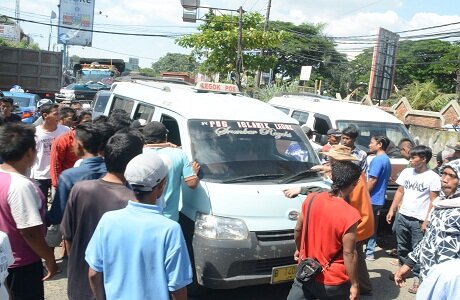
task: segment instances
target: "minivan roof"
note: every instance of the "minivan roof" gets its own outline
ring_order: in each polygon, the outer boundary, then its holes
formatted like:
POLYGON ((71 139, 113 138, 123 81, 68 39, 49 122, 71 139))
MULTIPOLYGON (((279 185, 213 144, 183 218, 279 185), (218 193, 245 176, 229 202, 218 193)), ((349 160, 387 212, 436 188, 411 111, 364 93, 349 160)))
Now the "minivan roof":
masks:
POLYGON ((365 121, 384 122, 399 123, 404 123, 394 116, 386 112, 379 108, 357 103, 334 100, 321 99, 316 97, 300 95, 285 95, 283 96, 272 98, 268 103, 275 106, 316 113, 328 116, 332 121, 343 120, 356 120, 365 121))
POLYGON ((277 109, 261 101, 243 96, 227 94, 205 93, 201 93, 195 90, 193 86, 182 85, 172 83, 145 81, 136 80, 132 82, 118 82, 113 84, 112 91, 115 97, 118 95, 131 99, 138 100, 171 110, 181 115, 187 119, 211 119, 234 120, 243 120, 264 122, 298 123, 297 121, 289 117, 277 109))

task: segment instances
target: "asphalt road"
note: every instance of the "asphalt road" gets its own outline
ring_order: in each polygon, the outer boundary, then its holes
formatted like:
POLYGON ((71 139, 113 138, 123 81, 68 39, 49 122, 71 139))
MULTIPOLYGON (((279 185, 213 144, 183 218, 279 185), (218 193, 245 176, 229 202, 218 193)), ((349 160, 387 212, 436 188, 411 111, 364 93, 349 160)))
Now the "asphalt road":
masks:
MULTIPOLYGON (((395 299, 408 300, 415 300, 415 295, 409 294, 406 287, 401 289, 388 279, 389 274, 397 269, 390 263, 393 258, 389 257, 382 248, 377 248, 376 255, 376 260, 372 262, 367 262, 373 286, 374 292, 373 296, 364 296, 360 299, 367 300, 373 299, 378 300, 395 299)), ((212 300, 216 299, 221 300, 256 300, 260 299, 269 300, 273 300, 286 299, 290 289, 290 284, 281 284, 279 285, 268 285, 251 287, 247 287, 230 290, 214 290, 210 291, 205 295, 197 297, 190 297, 189 300, 212 300)), ((50 281, 45 282, 45 298, 49 300, 62 300, 67 299, 66 294, 66 283, 67 285, 65 261, 58 260, 58 265, 62 268, 62 272, 50 281)), ((412 279, 408 279, 408 285, 412 283, 412 279)), ((57 248, 56 253, 60 253, 60 248, 57 248)))

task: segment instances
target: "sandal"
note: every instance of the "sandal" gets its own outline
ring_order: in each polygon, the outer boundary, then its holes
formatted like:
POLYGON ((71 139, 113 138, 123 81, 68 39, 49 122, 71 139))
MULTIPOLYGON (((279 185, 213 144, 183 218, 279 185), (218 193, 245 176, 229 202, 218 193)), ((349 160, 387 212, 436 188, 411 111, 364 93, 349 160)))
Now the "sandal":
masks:
POLYGON ((420 284, 418 279, 416 278, 415 277, 412 287, 408 288, 408 292, 412 294, 416 294, 418 290, 420 284))

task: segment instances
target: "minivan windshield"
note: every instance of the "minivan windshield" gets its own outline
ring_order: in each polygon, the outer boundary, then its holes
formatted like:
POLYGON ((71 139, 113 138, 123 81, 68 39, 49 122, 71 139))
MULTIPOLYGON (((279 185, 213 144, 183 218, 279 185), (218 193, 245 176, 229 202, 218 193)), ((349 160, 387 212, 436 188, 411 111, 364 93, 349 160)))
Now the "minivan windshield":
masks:
MULTIPOLYGON (((342 130, 350 125, 354 125, 359 130, 359 135, 355 143, 357 147, 365 151, 369 150, 368 146, 370 142, 372 136, 380 135, 387 136, 391 142, 389 148, 396 148, 402 139, 408 139, 412 140, 411 136, 403 124, 397 123, 375 122, 366 121, 346 120, 338 120, 337 125, 338 129, 342 130)), ((399 149, 398 151, 387 151, 387 154, 391 157, 400 157, 399 149)))
POLYGON ((299 126, 295 124, 228 120, 189 120, 188 125, 190 133, 193 158, 200 163, 203 180, 226 183, 247 182, 259 181, 273 183, 286 183, 309 179, 317 180, 320 176, 315 172, 310 170, 312 166, 319 164, 317 156, 299 126))

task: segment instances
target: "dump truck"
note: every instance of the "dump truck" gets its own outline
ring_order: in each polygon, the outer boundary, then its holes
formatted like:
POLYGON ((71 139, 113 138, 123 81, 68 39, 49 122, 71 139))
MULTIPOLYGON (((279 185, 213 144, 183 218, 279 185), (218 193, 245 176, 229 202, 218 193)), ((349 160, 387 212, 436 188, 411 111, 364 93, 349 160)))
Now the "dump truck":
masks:
POLYGON ((18 85, 26 92, 34 94, 38 94, 40 98, 45 98, 54 99, 55 93, 59 91, 61 87, 62 77, 62 52, 57 52, 0 46, 0 90, 5 91, 9 91, 13 86, 18 85))

